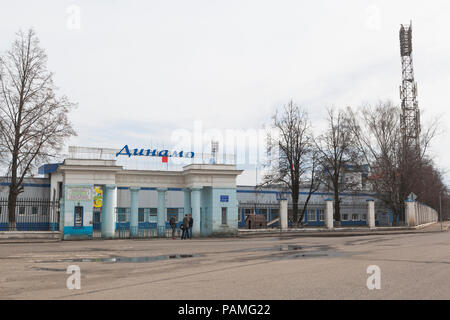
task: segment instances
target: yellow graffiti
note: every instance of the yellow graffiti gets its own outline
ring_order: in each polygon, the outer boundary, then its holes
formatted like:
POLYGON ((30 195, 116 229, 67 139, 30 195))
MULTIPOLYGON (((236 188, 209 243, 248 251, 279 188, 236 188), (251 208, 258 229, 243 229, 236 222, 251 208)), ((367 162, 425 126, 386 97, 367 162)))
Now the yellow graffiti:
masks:
POLYGON ((103 195, 103 191, 102 188, 97 186, 98 187, 94 187, 94 196, 93 201, 94 199, 93 206, 95 208, 101 208, 102 206, 103 195))

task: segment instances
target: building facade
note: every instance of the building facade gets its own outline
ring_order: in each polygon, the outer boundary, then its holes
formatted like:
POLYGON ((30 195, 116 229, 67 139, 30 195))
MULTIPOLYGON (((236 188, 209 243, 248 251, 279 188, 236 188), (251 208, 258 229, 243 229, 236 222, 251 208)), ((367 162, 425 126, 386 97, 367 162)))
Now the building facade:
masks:
MULTIPOLYGON (((277 187, 236 186, 236 177, 242 172, 233 165, 221 164, 189 164, 180 171, 142 170, 127 170, 116 164, 115 160, 83 159, 66 159, 63 163, 46 165, 40 168, 40 172, 46 178, 28 178, 24 185, 24 191, 19 198, 32 199, 45 199, 58 202, 58 211, 51 222, 63 233, 64 239, 91 238, 95 233, 107 239, 115 237, 118 230, 128 230, 130 236, 134 236, 142 230, 153 230, 162 235, 169 227, 169 220, 173 215, 178 223, 178 228, 186 214, 191 214, 194 220, 193 234, 197 236, 236 234, 238 229, 249 227, 246 221, 250 215, 261 215, 265 217, 264 227, 279 227, 279 198, 283 190, 277 187)), ((370 193, 341 193, 341 225, 346 226, 362 226, 367 224, 367 199, 374 199, 374 195, 370 193)), ((329 190, 320 190, 311 196, 302 221, 305 226, 325 226, 325 200, 333 196, 329 190)), ((392 213, 375 199, 375 216, 377 225, 388 225, 392 223, 392 213)), ((34 215, 37 220, 46 218, 44 208, 32 208, 26 212, 19 207, 18 211, 28 215, 34 215)), ((7 199, 8 189, 8 182, 4 179, 0 184, 0 198, 7 199)), ((0 212, 0 228, 8 223, 7 210, 2 206, 0 212)), ((300 210, 302 210, 308 194, 306 189, 300 192, 300 210)), ((289 192, 283 192, 289 202, 288 209, 290 221, 292 219, 292 202, 289 192)))

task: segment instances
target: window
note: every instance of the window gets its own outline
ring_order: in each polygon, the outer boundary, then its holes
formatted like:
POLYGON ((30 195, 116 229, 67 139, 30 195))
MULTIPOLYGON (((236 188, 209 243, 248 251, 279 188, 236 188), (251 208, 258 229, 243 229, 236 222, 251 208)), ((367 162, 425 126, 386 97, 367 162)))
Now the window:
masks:
POLYGON ((227 209, 226 207, 222 207, 222 225, 226 225, 227 223, 227 209))
POLYGON ((149 222, 153 223, 157 223, 157 208, 148 208, 149 210, 149 222))
POLYGON ((309 210, 308 211, 308 221, 317 221, 316 213, 315 210, 311 210, 313 209, 309 210))
POLYGON ((364 221, 366 221, 366 214, 362 214, 361 216, 361 220, 364 221))
POLYGON ((62 189, 63 184, 62 182, 58 182, 58 197, 60 200, 63 196, 63 187, 62 189))
POLYGON ((47 206, 43 206, 42 205, 41 210, 42 215, 48 215, 48 208, 47 206))
POLYGON ((279 209, 271 209, 270 216, 271 214, 271 220, 275 220, 275 219, 279 218, 279 209))
POLYGON ((178 222, 178 208, 167 208, 167 221, 171 221, 170 220, 173 215, 178 222))
POLYGON ((319 219, 320 221, 324 221, 325 220, 325 216, 324 211, 323 209, 319 209, 319 219))
POLYGON ((342 221, 348 221, 348 214, 342 214, 342 221))
POLYGON ((0 207, 0 216, 2 213, 2 207, 0 207))
POLYGON ((263 215, 267 217, 267 209, 263 208, 265 209, 258 209, 258 214, 259 214, 263 215))
POLYGON ((94 222, 94 223, 99 224, 97 223, 101 223, 101 211, 94 210, 93 214, 94 222))
POLYGON ((118 212, 118 222, 127 222, 127 214, 126 209, 128 208, 119 208, 121 207, 117 208, 118 212))
POLYGON ((352 221, 359 221, 359 214, 352 214, 352 221))
POLYGON ((75 206, 74 221, 74 226, 77 227, 82 227, 83 225, 83 207, 81 206, 75 206))
POLYGON ((145 222, 145 209, 143 208, 139 208, 138 211, 138 222, 145 222))
POLYGON ((19 209, 19 215, 24 215, 25 213, 25 207, 24 206, 20 206, 19 209))
POLYGON ((32 208, 32 215, 37 215, 38 213, 38 207, 34 206, 32 208))

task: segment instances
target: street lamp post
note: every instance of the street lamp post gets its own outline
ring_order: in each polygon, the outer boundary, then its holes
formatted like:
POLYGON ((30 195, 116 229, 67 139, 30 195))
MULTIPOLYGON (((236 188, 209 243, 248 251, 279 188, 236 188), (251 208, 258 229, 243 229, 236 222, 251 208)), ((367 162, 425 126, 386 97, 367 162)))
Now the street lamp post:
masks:
POLYGON ((442 213, 442 190, 441 190, 439 195, 440 209, 440 213, 439 211, 440 215, 441 227, 441 231, 443 230, 443 226, 442 213))

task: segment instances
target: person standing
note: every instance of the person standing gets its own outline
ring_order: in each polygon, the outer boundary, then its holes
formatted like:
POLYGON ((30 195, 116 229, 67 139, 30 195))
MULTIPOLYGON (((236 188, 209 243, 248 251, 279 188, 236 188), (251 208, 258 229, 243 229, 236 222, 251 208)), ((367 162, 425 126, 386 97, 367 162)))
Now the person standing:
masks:
POLYGON ((189 239, 192 239, 192 235, 193 221, 192 215, 189 215, 189 232, 188 236, 189 234, 189 239))
POLYGON ((172 238, 175 239, 176 239, 175 235, 176 231, 176 228, 177 222, 174 215, 173 214, 170 220, 170 225, 172 229, 172 238))
POLYGON ((187 214, 186 214, 182 222, 183 230, 182 234, 181 239, 186 239, 188 236, 189 230, 189 219, 187 214))
POLYGON ((180 239, 183 240, 184 234, 185 236, 185 231, 183 221, 180 225, 180 230, 182 231, 180 239))

